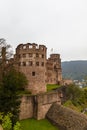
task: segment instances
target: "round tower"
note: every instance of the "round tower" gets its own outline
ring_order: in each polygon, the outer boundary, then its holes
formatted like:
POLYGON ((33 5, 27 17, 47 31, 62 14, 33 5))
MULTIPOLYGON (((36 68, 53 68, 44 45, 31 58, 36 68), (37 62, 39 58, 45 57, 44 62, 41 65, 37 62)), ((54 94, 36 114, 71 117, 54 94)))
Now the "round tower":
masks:
POLYGON ((46 80, 47 84, 61 84, 62 80, 62 72, 61 63, 60 54, 51 54, 49 58, 47 60, 46 67, 47 65, 46 69, 47 67, 47 71, 46 74, 47 76, 46 80))
POLYGON ((30 44, 32 43, 29 43, 25 44, 21 44, 17 46, 16 51, 15 57, 18 59, 18 64, 20 71, 22 71, 26 76, 29 82, 28 81, 28 86, 24 89, 26 89, 32 92, 32 94, 43 93, 41 92, 46 92, 45 74, 46 70, 46 53, 47 49, 46 46, 42 45, 38 45, 34 43, 30 44))

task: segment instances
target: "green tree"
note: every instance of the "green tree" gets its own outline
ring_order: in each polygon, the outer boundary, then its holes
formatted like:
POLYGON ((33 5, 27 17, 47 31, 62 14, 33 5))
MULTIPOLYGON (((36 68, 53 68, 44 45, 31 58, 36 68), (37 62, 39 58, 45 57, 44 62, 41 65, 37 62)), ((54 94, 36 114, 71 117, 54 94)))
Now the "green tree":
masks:
POLYGON ((11 112, 13 114, 12 119, 13 123, 14 123, 18 120, 19 114, 19 112, 20 102, 21 104, 20 100, 20 96, 18 95, 18 91, 25 88, 24 87, 26 84, 27 86, 27 81, 25 75, 23 73, 19 72, 14 69, 10 68, 12 69, 10 70, 4 75, 3 80, 3 85, 0 90, 0 111, 5 113, 5 114, 9 112, 11 112))
POLYGON ((6 70, 9 70, 10 64, 8 64, 9 59, 10 59, 13 54, 12 51, 11 46, 7 44, 5 39, 3 38, 1 38, 0 41, 0 88, 2 86, 3 80, 2 82, 4 74, 8 71, 6 70))
POLYGON ((0 112, 4 112, 5 116, 8 112, 11 112, 13 116, 12 117, 12 123, 15 124, 15 123, 18 119, 19 115, 19 110, 20 104, 21 102, 20 103, 20 98, 18 94, 18 91, 22 89, 24 89, 24 88, 27 84, 27 80, 24 74, 18 71, 14 66, 14 64, 16 64, 14 60, 10 62, 10 56, 11 56, 8 51, 7 52, 9 46, 5 43, 3 42, 5 41, 1 40, 2 41, 0 45, 1 45, 0 48, 1 46, 0 51, 1 49, 0 65, 0 112))
POLYGON ((81 105, 85 103, 85 97, 83 89, 82 89, 77 86, 73 84, 66 87, 66 94, 67 100, 71 100, 74 105, 81 105))

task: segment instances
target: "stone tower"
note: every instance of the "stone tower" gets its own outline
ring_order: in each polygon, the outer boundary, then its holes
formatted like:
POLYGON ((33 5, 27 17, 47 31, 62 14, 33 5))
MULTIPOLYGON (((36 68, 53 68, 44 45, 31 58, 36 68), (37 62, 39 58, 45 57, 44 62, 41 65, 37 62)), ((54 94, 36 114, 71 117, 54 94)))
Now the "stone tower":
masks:
POLYGON ((62 80, 62 72, 61 63, 60 54, 52 54, 51 53, 50 58, 47 59, 46 68, 46 77, 47 75, 46 80, 47 84, 61 84, 62 80))
POLYGON ((45 80, 46 66, 46 53, 47 49, 46 46, 42 45, 38 45, 34 43, 30 44, 32 43, 29 43, 25 44, 19 44, 16 49, 15 59, 19 60, 18 61, 18 65, 21 72, 22 71, 26 76, 29 82, 27 87, 25 88, 28 90, 32 92, 32 94, 43 93, 41 92, 46 92, 46 84, 45 80))

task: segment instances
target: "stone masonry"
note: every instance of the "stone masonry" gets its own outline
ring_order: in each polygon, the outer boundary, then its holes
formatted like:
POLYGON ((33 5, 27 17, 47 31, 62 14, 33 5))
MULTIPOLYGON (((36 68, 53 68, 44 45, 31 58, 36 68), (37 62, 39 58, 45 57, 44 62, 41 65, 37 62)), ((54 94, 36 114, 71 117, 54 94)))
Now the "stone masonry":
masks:
POLYGON ((46 80, 47 84, 61 84, 62 78, 62 74, 61 63, 60 54, 51 54, 49 58, 47 59, 46 66, 46 76, 47 74, 46 80))
POLYGON ((59 103, 54 103, 50 108, 48 112, 46 117, 55 125, 58 126, 59 129, 62 130, 87 130, 87 116, 85 114, 74 111, 72 109, 64 107, 64 106, 57 104, 59 103))
POLYGON ((26 85, 26 89, 32 92, 32 94, 43 93, 41 92, 46 92, 46 84, 45 80, 46 66, 46 52, 47 48, 43 45, 39 45, 39 47, 37 44, 33 43, 34 44, 28 43, 26 44, 22 44, 18 45, 16 49, 16 53, 15 57, 18 61, 18 65, 20 70, 21 71, 25 74, 29 82, 27 87, 26 85))
POLYGON ((62 80, 62 74, 61 63, 60 54, 52 54, 51 53, 50 58, 47 59, 47 50, 46 46, 42 45, 39 45, 34 43, 30 44, 32 43, 29 43, 25 44, 19 44, 16 49, 16 54, 15 52, 14 58, 17 62, 18 60, 18 69, 25 74, 29 82, 28 81, 28 86, 25 87, 27 88, 24 88, 32 92, 32 94, 35 94, 42 93, 46 92, 46 84, 60 84, 62 80))
POLYGON ((23 119, 32 118, 32 117, 38 120, 43 119, 44 119, 49 109, 53 103, 58 102, 56 103, 61 104, 61 97, 62 97, 61 93, 58 92, 58 91, 54 91, 52 92, 46 93, 35 95, 27 96, 23 96, 21 99, 22 103, 21 101, 20 110, 20 119, 23 119))

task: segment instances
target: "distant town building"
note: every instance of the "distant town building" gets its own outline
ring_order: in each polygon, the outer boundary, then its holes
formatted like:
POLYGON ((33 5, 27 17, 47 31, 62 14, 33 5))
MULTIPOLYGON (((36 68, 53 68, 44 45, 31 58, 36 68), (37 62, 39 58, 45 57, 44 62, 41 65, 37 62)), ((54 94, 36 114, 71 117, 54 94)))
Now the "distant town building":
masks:
POLYGON ((50 58, 47 59, 47 50, 46 46, 42 45, 39 45, 34 43, 30 44, 32 43, 29 43, 25 44, 19 44, 16 49, 16 51, 14 57, 14 58, 17 62, 18 69, 25 74, 29 82, 28 81, 28 86, 26 86, 26 89, 30 91, 34 94, 46 92, 46 84, 61 84, 62 78, 62 74, 61 63, 60 54, 52 54, 51 53, 50 58))

